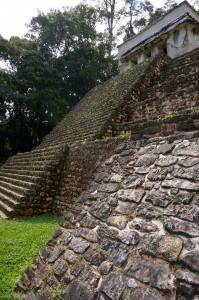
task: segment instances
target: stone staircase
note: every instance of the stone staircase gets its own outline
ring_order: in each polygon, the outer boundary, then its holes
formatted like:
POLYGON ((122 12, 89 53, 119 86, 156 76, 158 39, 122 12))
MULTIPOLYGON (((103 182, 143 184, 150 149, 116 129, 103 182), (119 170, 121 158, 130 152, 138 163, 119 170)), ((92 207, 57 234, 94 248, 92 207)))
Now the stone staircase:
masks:
POLYGON ((199 49, 198 49, 172 60, 165 66, 164 71, 160 76, 155 76, 152 80, 152 85, 143 92, 141 94, 139 102, 132 104, 130 110, 132 111, 131 120, 132 121, 143 119, 152 119, 170 114, 176 114, 180 111, 188 109, 195 109, 199 108, 199 49))
POLYGON ((135 135, 139 133, 151 135, 159 134, 172 134, 171 130, 166 130, 162 133, 162 126, 170 122, 173 131, 185 131, 190 129, 199 130, 199 119, 197 111, 199 107, 199 49, 197 49, 172 61, 163 54, 156 57, 123 73, 92 89, 77 105, 55 128, 43 141, 41 145, 29 153, 19 154, 11 158, 0 168, 0 217, 14 217, 20 215, 31 215, 49 211, 52 206, 63 165, 67 161, 66 147, 72 148, 77 144, 104 138, 109 131, 110 123, 113 129, 108 136, 117 136, 122 131, 130 131, 135 135), (182 126, 178 126, 182 121, 182 112, 185 112, 182 126), (118 113, 125 116, 116 120, 118 113))
POLYGON ((55 128, 44 140, 41 145, 31 152, 19 154, 9 159, 0 169, 0 217, 5 218, 10 218, 23 215, 27 216, 46 212, 52 209, 53 201, 56 191, 56 186, 58 185, 63 165, 67 158, 66 147, 89 140, 93 140, 100 136, 108 119, 110 119, 119 103, 123 100, 132 88, 135 82, 143 73, 145 69, 153 63, 153 61, 135 67, 127 73, 119 75, 96 87, 87 94, 80 102, 55 128))
POLYGON ((52 175, 54 168, 59 166, 61 157, 60 155, 63 151, 64 147, 61 145, 50 147, 39 147, 32 151, 27 153, 20 153, 10 158, 3 166, 0 170, 0 217, 4 218, 13 217, 21 215, 30 215, 39 204, 40 206, 40 212, 47 212, 49 209, 44 201, 44 207, 42 210, 42 196, 40 193, 40 189, 42 192, 41 183, 45 187, 46 178, 52 175), (40 194, 40 199, 37 199, 36 194, 40 194))
POLYGON ((144 75, 152 72, 154 73, 160 60, 161 62, 166 63, 168 58, 164 56, 160 55, 159 58, 155 58, 142 64, 134 66, 133 68, 124 73, 120 74, 97 86, 90 91, 76 106, 55 128, 49 135, 44 138, 42 145, 52 145, 58 142, 65 142, 69 145, 96 139, 97 138, 101 138, 107 127, 107 125, 110 121, 119 107, 129 98, 132 90, 133 90, 136 83, 141 80, 144 75))
POLYGON ((199 129, 199 49, 196 50, 174 59, 165 64, 162 73, 153 77, 150 86, 140 92, 139 101, 130 101, 128 105, 124 109, 123 113, 126 117, 123 122, 115 123, 112 130, 115 137, 123 131, 131 131, 132 135, 140 138, 144 134, 150 136, 157 134, 162 135, 172 134, 174 131, 179 132, 199 129))

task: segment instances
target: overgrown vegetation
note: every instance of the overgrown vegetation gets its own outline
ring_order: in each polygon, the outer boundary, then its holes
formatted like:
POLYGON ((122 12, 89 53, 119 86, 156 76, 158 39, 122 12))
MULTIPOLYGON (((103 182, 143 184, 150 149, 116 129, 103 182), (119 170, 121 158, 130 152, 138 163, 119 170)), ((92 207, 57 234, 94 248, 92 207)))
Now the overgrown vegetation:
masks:
POLYGON ((19 299, 13 296, 13 289, 17 280, 18 280, 21 274, 32 261, 46 241, 50 238, 52 234, 58 227, 58 216, 51 214, 47 214, 45 215, 37 216, 30 218, 26 219, 4 220, 0 219, 0 300, 12 300, 19 299))

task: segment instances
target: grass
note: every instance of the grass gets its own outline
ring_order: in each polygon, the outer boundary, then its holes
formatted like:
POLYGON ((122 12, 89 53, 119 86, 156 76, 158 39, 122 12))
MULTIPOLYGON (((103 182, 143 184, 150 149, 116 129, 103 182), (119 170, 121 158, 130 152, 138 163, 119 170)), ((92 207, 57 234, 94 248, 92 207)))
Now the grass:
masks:
POLYGON ((47 214, 45 215, 35 216, 31 218, 25 219, 4 220, 0 219, 0 300, 14 300, 19 298, 13 296, 13 289, 17 280, 19 279, 22 273, 26 268, 30 264, 31 264, 34 258, 38 253, 40 249, 51 236, 54 231, 58 228, 58 217, 52 214, 47 214))

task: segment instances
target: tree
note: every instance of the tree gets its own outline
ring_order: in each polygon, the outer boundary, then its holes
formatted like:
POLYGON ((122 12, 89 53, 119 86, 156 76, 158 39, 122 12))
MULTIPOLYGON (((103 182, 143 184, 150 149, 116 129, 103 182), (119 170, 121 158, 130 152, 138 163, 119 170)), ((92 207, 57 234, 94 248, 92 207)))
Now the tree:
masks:
POLYGON ((98 12, 93 8, 81 4, 76 7, 63 12, 55 10, 51 10, 51 12, 46 15, 40 12, 37 17, 32 19, 29 28, 29 38, 37 41, 41 51, 50 63, 52 67, 56 68, 62 75, 65 83, 65 93, 68 97, 71 106, 78 102, 85 94, 90 89, 95 85, 105 80, 111 76, 109 69, 109 61, 105 54, 106 48, 102 34, 97 32, 96 27, 98 23, 98 12))
POLYGON ((174 0, 166 0, 162 8, 157 8, 150 13, 150 17, 148 23, 149 24, 150 24, 159 18, 164 15, 172 9, 178 5, 176 1, 174 0))
POLYGON ((40 12, 37 17, 33 18, 29 26, 29 31, 26 38, 13 37, 8 41, 0 37, 0 60, 8 65, 8 69, 0 71, 0 130, 1 134, 6 133, 7 139, 4 143, 9 143, 13 153, 30 150, 32 146, 38 145, 42 139, 85 94, 89 90, 98 83, 102 82, 112 75, 109 68, 109 61, 106 55, 106 46, 101 33, 97 33, 96 26, 98 15, 94 9, 84 5, 80 5, 72 9, 66 10, 62 12, 53 10, 46 15, 40 12))
POLYGON ((56 122, 62 118, 67 106, 62 94, 62 89, 63 81, 60 75, 50 66, 46 62, 41 52, 37 51, 37 46, 34 42, 18 38, 11 38, 7 44, 7 48, 2 51, 5 55, 9 60, 12 70, 1 70, 0 75, 0 107, 1 117, 4 121, 1 126, 7 125, 9 139, 13 152, 29 150, 34 146, 52 129, 56 122))

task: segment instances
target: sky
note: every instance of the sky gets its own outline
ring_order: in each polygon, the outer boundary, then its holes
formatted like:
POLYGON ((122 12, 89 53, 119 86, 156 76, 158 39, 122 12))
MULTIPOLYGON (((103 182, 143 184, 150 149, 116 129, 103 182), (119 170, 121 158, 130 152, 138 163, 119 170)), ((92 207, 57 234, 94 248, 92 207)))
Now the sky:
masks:
POLYGON ((0 33, 4 38, 8 39, 14 35, 22 37, 27 31, 25 24, 28 24, 33 16, 37 16, 37 11, 39 10, 44 12, 48 12, 52 8, 56 9, 60 9, 64 6, 74 6, 78 4, 80 0, 1 0, 0 7, 0 33))
MULTIPOLYGON (((44 13, 48 12, 51 8, 60 9, 64 6, 74 6, 81 2, 80 0, 1 0, 0 7, 0 33, 4 38, 8 39, 12 36, 17 36, 22 37, 27 31, 25 24, 29 23, 32 17, 37 16, 38 10, 45 12, 44 13)), ((164 0, 152 0, 153 5, 160 7, 164 4, 164 0)))

